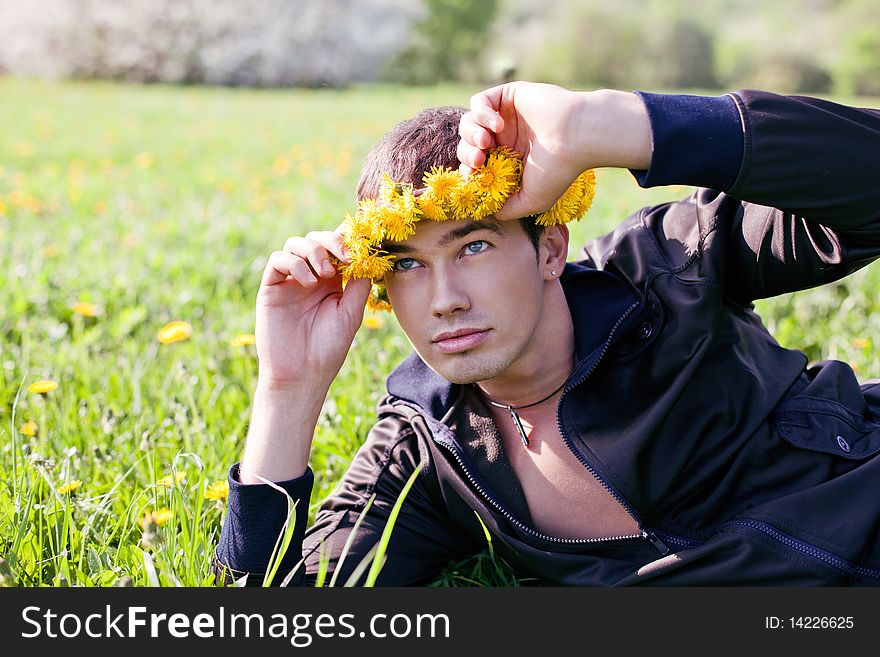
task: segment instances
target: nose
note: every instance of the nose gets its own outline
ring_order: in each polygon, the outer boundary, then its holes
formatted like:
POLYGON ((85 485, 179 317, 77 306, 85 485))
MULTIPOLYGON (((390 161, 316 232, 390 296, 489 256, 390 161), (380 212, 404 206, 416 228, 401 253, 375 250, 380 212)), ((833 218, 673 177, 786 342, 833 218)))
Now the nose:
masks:
POLYGON ((436 268, 433 280, 431 307, 432 314, 436 317, 441 317, 450 315, 460 311, 467 311, 470 307, 470 300, 467 291, 467 280, 462 271, 457 274, 449 268, 436 268))

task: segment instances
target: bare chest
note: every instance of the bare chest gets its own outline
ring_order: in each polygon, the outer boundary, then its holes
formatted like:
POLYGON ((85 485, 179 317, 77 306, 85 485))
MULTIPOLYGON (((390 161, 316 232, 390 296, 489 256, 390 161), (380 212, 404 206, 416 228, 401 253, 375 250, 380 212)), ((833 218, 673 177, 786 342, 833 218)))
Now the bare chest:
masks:
POLYGON ((528 447, 523 446, 510 418, 499 414, 495 417, 511 466, 521 485, 535 529, 554 537, 580 539, 617 537, 639 534, 639 528, 634 519, 566 445, 556 425, 554 416, 550 422, 534 417, 535 424, 523 419, 530 443, 528 447))

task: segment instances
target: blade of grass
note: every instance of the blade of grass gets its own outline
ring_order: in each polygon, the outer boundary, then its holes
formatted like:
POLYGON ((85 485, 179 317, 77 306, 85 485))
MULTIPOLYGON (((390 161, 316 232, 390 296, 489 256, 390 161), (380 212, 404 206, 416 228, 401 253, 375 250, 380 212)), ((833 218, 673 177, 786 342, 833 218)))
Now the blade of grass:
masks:
POLYGON ((368 500, 360 514, 347 538, 339 557, 336 567, 329 583, 329 588, 334 586, 338 575, 347 556, 355 537, 375 498, 375 493, 373 493, 368 500))
POLYGON ((298 501, 294 502, 289 494, 282 488, 276 484, 258 475, 254 475, 261 481, 282 493, 286 497, 288 508, 288 513, 271 554, 262 585, 264 587, 270 587, 280 565, 287 551, 295 529, 296 509, 298 501))
POLYGON ((397 499, 390 513, 384 529, 379 541, 377 553, 366 579, 364 586, 369 587, 374 586, 376 580, 385 562, 385 555, 395 523, 407 494, 415 482, 424 465, 424 461, 420 461, 408 479, 397 499))

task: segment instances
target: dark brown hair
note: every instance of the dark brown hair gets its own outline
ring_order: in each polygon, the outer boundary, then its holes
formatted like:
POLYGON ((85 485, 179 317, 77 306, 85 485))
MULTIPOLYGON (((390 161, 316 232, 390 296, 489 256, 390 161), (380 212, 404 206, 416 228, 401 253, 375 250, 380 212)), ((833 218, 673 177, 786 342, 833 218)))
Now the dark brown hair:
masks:
MULTIPOLYGON (((433 167, 459 168, 457 153, 459 120, 468 109, 457 106, 440 106, 423 110, 414 117, 398 123, 370 150, 363 166, 357 188, 357 199, 377 198, 383 174, 387 173, 396 182, 412 184, 414 188, 421 187, 423 177, 433 167)), ((542 228, 534 223, 534 217, 523 217, 519 221, 537 251, 542 228)))

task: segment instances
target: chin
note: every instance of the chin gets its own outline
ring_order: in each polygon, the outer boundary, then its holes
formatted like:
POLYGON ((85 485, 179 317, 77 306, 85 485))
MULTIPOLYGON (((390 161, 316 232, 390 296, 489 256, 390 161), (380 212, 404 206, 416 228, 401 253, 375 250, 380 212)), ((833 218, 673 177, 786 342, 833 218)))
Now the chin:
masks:
POLYGON ((465 354, 459 354, 453 359, 447 359, 431 361, 422 357, 423 361, 440 376, 454 384, 463 385, 476 383, 498 377, 508 368, 510 363, 506 361, 502 362, 465 354))

